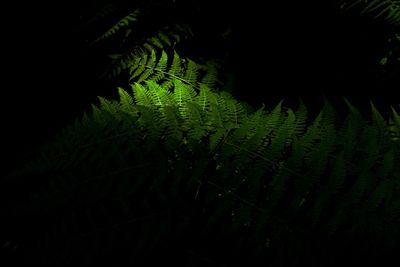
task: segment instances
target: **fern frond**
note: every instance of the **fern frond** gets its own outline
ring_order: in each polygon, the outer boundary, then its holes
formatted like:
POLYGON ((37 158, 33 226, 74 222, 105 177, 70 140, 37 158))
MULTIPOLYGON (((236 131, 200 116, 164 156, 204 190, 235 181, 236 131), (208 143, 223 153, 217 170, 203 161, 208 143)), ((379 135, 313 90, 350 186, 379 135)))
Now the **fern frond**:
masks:
POLYGON ((174 80, 174 90, 173 95, 175 102, 175 103, 178 107, 180 114, 183 118, 187 117, 187 114, 188 108, 187 104, 193 102, 195 99, 196 93, 194 89, 190 86, 186 85, 186 84, 179 80, 174 80))
MULTIPOLYGON (((127 113, 127 114, 132 116, 132 115, 136 114, 136 110, 134 107, 134 100, 132 96, 122 88, 118 88, 118 92, 120 99, 119 98, 121 109, 122 111, 127 113)), ((89 120, 86 117, 85 121, 89 120)))
MULTIPOLYGON (((105 74, 110 78, 118 76, 126 70, 130 70, 130 74, 132 75, 133 71, 129 69, 133 66, 136 66, 143 57, 143 54, 150 54, 154 52, 159 55, 159 53, 155 51, 160 51, 161 57, 157 67, 161 72, 152 73, 158 75, 162 75, 167 65, 167 57, 166 50, 172 50, 176 44, 180 42, 182 38, 187 38, 187 36, 192 34, 188 27, 181 27, 178 25, 162 29, 154 36, 146 38, 143 40, 137 40, 125 51, 108 55, 113 60, 105 74)), ((157 81, 163 77, 153 77, 152 79, 157 81)), ((145 65, 147 61, 141 63, 145 65)), ((150 72, 151 68, 147 70, 150 72)), ((139 72, 143 71, 143 69, 139 72)))
POLYGON ((157 82, 164 78, 166 73, 168 57, 166 53, 163 50, 160 58, 158 62, 156 67, 155 67, 158 71, 152 75, 154 75, 154 76, 150 78, 154 81, 157 82))
POLYGON ((134 83, 136 84, 132 84, 131 87, 133 91, 136 104, 147 107, 151 107, 153 105, 153 101, 150 94, 146 88, 140 84, 138 83, 134 83))
POLYGON ((108 38, 117 33, 121 29, 131 25, 133 23, 132 22, 136 21, 139 14, 139 10, 135 10, 127 15, 121 19, 110 28, 103 34, 97 39, 92 43, 94 43, 104 39, 108 38))
POLYGON ((148 90, 150 97, 151 95, 153 105, 158 107, 161 109, 165 107, 165 106, 169 106, 172 105, 172 96, 170 91, 161 86, 155 82, 151 80, 147 80, 146 83, 148 90))
POLYGON ((303 134, 306 128, 307 116, 307 109, 302 100, 299 107, 295 113, 296 122, 295 129, 295 133, 296 135, 300 135, 303 134))
POLYGON ((174 50, 173 60, 171 65, 170 66, 168 73, 174 76, 181 77, 183 71, 181 67, 181 63, 182 61, 178 54, 174 50))
POLYGON ((389 133, 392 138, 393 141, 399 141, 400 139, 400 116, 394 108, 392 106, 392 117, 389 122, 389 133))
POLYGON ((193 141, 198 142, 202 139, 202 137, 206 136, 206 131, 205 127, 204 114, 200 108, 197 104, 193 102, 189 102, 187 105, 188 108, 187 113, 189 115, 184 118, 183 126, 188 132, 188 137, 192 139, 193 141))
POLYGON ((197 64, 192 61, 192 60, 189 59, 188 58, 185 72, 182 78, 190 84, 193 84, 197 82, 198 80, 198 69, 197 64))
POLYGON ((175 51, 174 53, 172 61, 168 66, 168 56, 163 50, 158 58, 156 52, 153 48, 149 53, 142 52, 132 56, 131 63, 129 63, 130 73, 130 81, 136 81, 140 83, 147 80, 152 80, 156 82, 162 83, 164 88, 172 88, 174 85, 174 80, 179 80, 196 88, 201 86, 205 86, 202 82, 202 77, 206 76, 209 70, 204 66, 197 64, 191 60, 182 59, 175 51), (200 69, 202 70, 200 74, 200 69))
POLYGON ((216 82, 217 84, 218 76, 217 67, 212 62, 208 62, 203 68, 206 72, 206 73, 203 77, 200 82, 203 84, 207 85, 210 88, 215 88, 216 82))
POLYGON ((209 88, 208 87, 201 84, 200 86, 200 90, 199 95, 197 102, 201 109, 204 111, 208 109, 209 109, 210 105, 210 92, 211 92, 209 88))
POLYGON ((246 114, 244 107, 229 94, 227 93, 221 92, 221 99, 225 99, 226 100, 225 109, 226 117, 226 121, 228 125, 228 127, 239 128, 240 124, 243 120, 246 114))
POLYGON ((391 145, 390 139, 388 137, 390 134, 388 130, 387 124, 385 120, 378 110, 375 107, 371 101, 372 119, 372 126, 374 130, 376 133, 376 140, 377 138, 378 145, 382 150, 386 149, 386 147, 391 145))

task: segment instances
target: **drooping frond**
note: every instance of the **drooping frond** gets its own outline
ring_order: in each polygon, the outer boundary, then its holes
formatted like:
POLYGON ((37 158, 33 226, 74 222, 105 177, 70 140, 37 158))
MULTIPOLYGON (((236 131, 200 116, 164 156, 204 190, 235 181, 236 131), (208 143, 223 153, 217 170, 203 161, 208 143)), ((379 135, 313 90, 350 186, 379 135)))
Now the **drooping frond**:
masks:
POLYGON ((139 10, 135 10, 127 15, 121 19, 116 23, 112 26, 103 34, 92 43, 94 43, 104 39, 108 38, 113 35, 119 31, 123 28, 130 26, 132 23, 132 22, 136 21, 139 14, 139 10))

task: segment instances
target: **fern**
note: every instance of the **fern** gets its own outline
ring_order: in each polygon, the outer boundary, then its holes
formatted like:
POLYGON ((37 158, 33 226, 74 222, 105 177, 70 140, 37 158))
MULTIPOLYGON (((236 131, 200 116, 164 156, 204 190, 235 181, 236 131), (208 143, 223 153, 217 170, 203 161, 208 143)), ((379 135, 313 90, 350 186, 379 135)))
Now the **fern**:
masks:
MULTIPOLYGON (((139 14, 138 9, 121 19, 94 42, 114 36, 123 29, 128 30, 116 52, 111 55, 111 75, 129 74, 129 89, 118 88, 119 101, 100 98, 90 112, 62 131, 36 158, 3 181, 3 220, 13 224, 29 220, 31 233, 24 227, 9 230, 13 236, 20 236, 26 246, 35 247, 31 254, 38 257, 53 255, 46 263, 61 264, 103 263, 104 255, 109 255, 109 244, 115 244, 117 252, 131 249, 126 254, 131 262, 143 260, 144 265, 162 250, 166 255, 178 248, 172 241, 197 248, 200 240, 214 240, 217 248, 237 246, 230 255, 245 254, 247 263, 262 259, 265 265, 280 266, 284 263, 294 267, 308 255, 322 254, 320 243, 337 249, 361 237, 363 244, 355 249, 365 254, 376 254, 382 246, 394 250, 399 245, 400 189, 400 119, 396 109, 387 119, 371 104, 371 120, 365 119, 347 100, 348 114, 344 120, 338 117, 333 107, 328 102, 314 119, 302 102, 297 110, 284 107, 280 101, 271 111, 263 107, 254 112, 225 92, 215 90, 218 84, 217 65, 213 63, 199 64, 178 54, 176 45, 192 33, 188 27, 178 25, 138 36, 128 36, 139 14), (85 259, 71 259, 71 255, 87 255, 85 259), (220 246, 220 237, 229 239, 220 246), (369 244, 373 249, 363 250, 369 244), (16 192, 13 196, 5 191, 16 192)), ((348 8, 359 6, 362 10, 396 25, 400 22, 398 1, 354 0, 348 8)), ((325 259, 338 257, 334 249, 325 259)), ((103 18, 110 10, 106 9, 97 16, 103 18)), ((126 259, 115 256, 111 261, 126 259)))
MULTIPOLYGON (((119 88, 119 101, 99 98, 99 105, 93 105, 92 111, 67 129, 34 161, 16 173, 14 179, 28 181, 36 177, 38 182, 27 196, 15 196, 19 201, 9 200, 11 218, 31 218, 43 213, 43 224, 54 222, 59 228, 61 221, 52 215, 62 212, 69 224, 78 224, 74 239, 95 234, 97 230, 109 232, 132 220, 145 222, 125 229, 131 240, 140 240, 132 246, 138 251, 155 249, 157 242, 167 242, 171 236, 162 226, 168 223, 184 236, 185 229, 181 229, 179 218, 167 216, 182 212, 191 218, 199 231, 207 232, 220 226, 235 235, 246 232, 250 238, 243 241, 243 246, 258 246, 258 251, 267 253, 270 249, 281 251, 279 240, 290 241, 293 234, 306 238, 309 234, 321 234, 329 239, 340 233, 349 238, 356 238, 356 234, 380 240, 386 246, 395 245, 394 236, 388 236, 382 227, 395 228, 399 218, 399 174, 400 146, 392 134, 398 123, 398 114, 394 111, 389 125, 375 107, 371 105, 372 121, 367 121, 349 104, 349 113, 343 123, 337 116, 333 107, 327 102, 317 118, 307 118, 305 105, 301 104, 297 110, 285 109, 280 102, 272 111, 266 111, 264 107, 255 112, 248 111, 228 93, 217 91, 202 82, 202 69, 189 60, 184 62, 175 52, 174 59, 166 60, 166 54, 159 55, 155 52, 135 61, 143 65, 129 91, 119 88), (64 207, 70 207, 75 214, 84 211, 79 223, 63 211, 64 207), (142 235, 153 230, 156 234, 149 240, 142 235), (118 212, 103 207, 115 202, 118 212), (94 214, 101 207, 106 210, 103 217, 94 214), (89 232, 81 221, 90 221, 89 232), (262 246, 267 238, 270 243, 269 247, 262 246), (112 217, 116 212, 121 220, 112 217), (135 232, 136 227, 142 234, 135 232)), ((43 230, 54 241, 60 237, 43 230)), ((64 231, 72 231, 69 226, 63 226, 64 231)))

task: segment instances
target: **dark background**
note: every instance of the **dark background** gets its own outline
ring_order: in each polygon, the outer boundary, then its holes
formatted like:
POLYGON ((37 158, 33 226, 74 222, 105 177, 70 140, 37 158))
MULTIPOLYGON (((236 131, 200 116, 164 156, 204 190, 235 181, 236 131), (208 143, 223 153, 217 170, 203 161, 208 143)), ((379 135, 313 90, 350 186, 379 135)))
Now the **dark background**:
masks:
MULTIPOLYGON (((264 103, 269 108, 283 98, 287 106, 296 106, 299 98, 303 99, 311 110, 319 110, 322 105, 322 95, 326 96, 340 111, 344 108, 342 99, 344 95, 368 116, 369 100, 371 100, 386 114, 390 105, 397 106, 400 101, 396 93, 399 80, 399 68, 384 69, 377 63, 388 50, 387 40, 394 29, 382 21, 359 15, 355 12, 343 12, 335 1, 273 1, 274 3, 258 1, 213 1, 135 1, 140 4, 155 5, 147 15, 148 27, 174 22, 185 22, 193 28, 194 38, 181 46, 184 56, 209 59, 217 58, 224 61, 224 70, 236 80, 232 93, 239 99, 248 102, 256 108, 264 103)), ((99 29, 88 30, 83 26, 86 20, 97 11, 104 1, 88 1, 84 2, 58 1, 54 3, 30 3, 14 2, 4 9, 2 43, 3 60, 2 77, 2 151, 7 160, 3 162, 6 169, 10 169, 22 158, 27 158, 39 144, 47 141, 65 125, 72 122, 95 101, 98 94, 107 97, 115 96, 115 85, 98 79, 100 69, 104 66, 104 53, 98 48, 88 47, 88 41, 99 29)), ((112 1, 122 9, 136 6, 134 1, 112 1)))

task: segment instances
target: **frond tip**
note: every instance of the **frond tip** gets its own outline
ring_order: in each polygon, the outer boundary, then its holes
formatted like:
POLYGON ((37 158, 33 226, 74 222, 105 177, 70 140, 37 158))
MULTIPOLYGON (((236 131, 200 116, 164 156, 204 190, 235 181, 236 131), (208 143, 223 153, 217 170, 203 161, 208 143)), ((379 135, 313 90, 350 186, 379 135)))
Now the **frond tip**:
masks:
POLYGON ((110 37, 115 34, 123 28, 124 28, 132 24, 132 22, 136 21, 139 14, 139 10, 135 10, 121 19, 116 23, 112 26, 103 34, 97 39, 92 43, 94 43, 99 41, 110 37))

